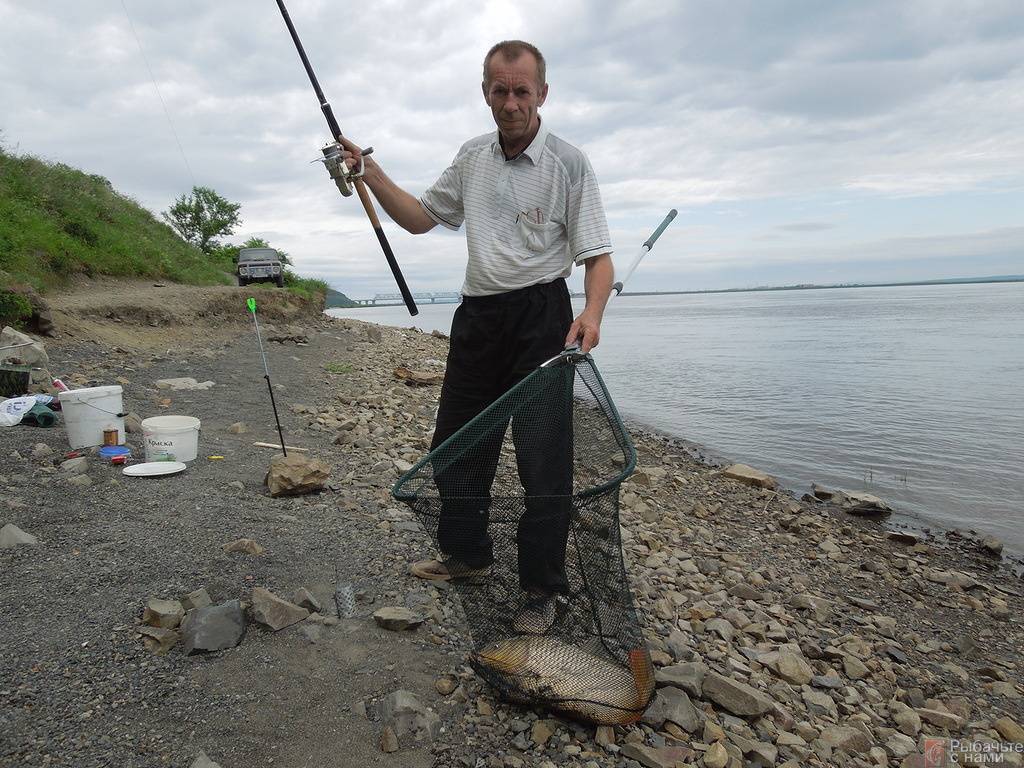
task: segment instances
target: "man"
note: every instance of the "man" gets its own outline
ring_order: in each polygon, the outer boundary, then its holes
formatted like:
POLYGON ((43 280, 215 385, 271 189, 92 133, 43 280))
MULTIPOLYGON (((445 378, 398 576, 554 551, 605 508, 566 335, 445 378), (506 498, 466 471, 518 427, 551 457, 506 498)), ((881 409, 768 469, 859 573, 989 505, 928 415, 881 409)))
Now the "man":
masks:
MULTIPOLYGON (((364 180, 387 213, 405 230, 418 235, 440 224, 454 230, 466 223, 468 258, 462 301, 452 323, 450 349, 432 446, 437 447, 513 385, 569 344, 578 343, 584 353, 599 344, 601 319, 613 284, 610 240, 596 179, 585 154, 551 133, 538 113, 548 94, 544 57, 531 43, 506 40, 494 46, 485 56, 482 89, 498 130, 467 141, 435 184, 417 199, 397 186, 370 157, 364 158, 364 180), (574 264, 585 264, 585 308, 574 320, 565 281, 574 264)), ((476 489, 468 495, 462 478, 461 501, 452 501, 451 481, 435 476, 444 503, 438 529, 438 543, 446 558, 414 564, 411 572, 423 578, 447 579, 481 572, 493 562, 488 527, 489 491, 500 448, 500 438, 464 458, 474 470, 476 489)), ((544 632, 555 619, 555 593, 569 591, 564 569, 569 508, 557 504, 546 511, 528 503, 517 534, 520 586, 528 596, 513 624, 521 632, 544 632)), ((572 491, 570 426, 542 453, 517 449, 518 472, 529 497, 568 498, 572 491)), ((353 168, 361 155, 357 147, 345 141, 345 160, 353 168)))

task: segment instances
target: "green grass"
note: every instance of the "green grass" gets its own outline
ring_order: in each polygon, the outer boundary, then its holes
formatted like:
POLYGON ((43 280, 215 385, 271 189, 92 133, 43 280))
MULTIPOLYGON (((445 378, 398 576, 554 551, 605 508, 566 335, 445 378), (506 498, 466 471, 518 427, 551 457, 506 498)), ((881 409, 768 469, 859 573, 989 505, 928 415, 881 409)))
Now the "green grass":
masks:
POLYGON ((12 155, 0 148, 0 281, 26 282, 41 291, 60 287, 77 275, 161 278, 187 284, 230 284, 233 264, 209 257, 180 239, 174 231, 135 201, 115 191, 108 180, 59 163, 51 163, 29 156, 12 155))

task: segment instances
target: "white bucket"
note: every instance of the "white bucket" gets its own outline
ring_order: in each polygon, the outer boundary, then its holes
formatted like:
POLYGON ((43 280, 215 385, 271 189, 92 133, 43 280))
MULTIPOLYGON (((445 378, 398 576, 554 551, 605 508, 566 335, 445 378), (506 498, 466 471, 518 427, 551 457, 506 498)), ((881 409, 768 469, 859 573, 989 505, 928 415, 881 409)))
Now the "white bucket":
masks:
POLYGON ((103 430, 108 429, 118 429, 118 445, 125 443, 122 391, 122 386, 112 385, 59 392, 58 396, 70 446, 74 449, 103 445, 103 430))
POLYGON ((200 428, 200 420, 189 416, 168 415, 148 418, 141 422, 145 455, 147 462, 167 459, 171 457, 178 462, 188 462, 196 459, 198 451, 198 440, 200 428))

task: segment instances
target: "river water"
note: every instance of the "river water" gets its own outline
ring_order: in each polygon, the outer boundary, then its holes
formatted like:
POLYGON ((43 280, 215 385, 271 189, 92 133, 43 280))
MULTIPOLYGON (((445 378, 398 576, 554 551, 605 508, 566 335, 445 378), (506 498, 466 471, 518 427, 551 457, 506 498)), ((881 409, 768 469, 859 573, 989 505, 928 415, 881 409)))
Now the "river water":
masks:
MULTIPOLYGON (((833 487, 869 491, 885 499, 916 526, 960 527, 998 536, 1017 552, 1024 551, 1024 283, 1006 283, 758 292, 613 298, 606 313, 601 343, 593 354, 618 408, 626 418, 701 445, 711 454, 746 463, 775 475, 785 486, 803 492, 814 482, 833 487)), ((456 305, 427 305, 415 319, 400 306, 328 311, 332 314, 395 326, 448 331, 456 305)))

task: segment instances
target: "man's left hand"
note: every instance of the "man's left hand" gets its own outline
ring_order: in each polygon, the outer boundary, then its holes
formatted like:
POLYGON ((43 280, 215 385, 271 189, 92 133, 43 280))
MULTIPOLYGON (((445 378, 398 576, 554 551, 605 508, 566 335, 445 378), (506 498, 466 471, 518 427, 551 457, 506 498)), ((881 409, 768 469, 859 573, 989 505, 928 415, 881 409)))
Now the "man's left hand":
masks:
POLYGON ((574 320, 570 328, 565 341, 566 346, 578 343, 580 344, 581 352, 585 354, 598 345, 600 338, 600 329, 601 317, 585 310, 574 320))

